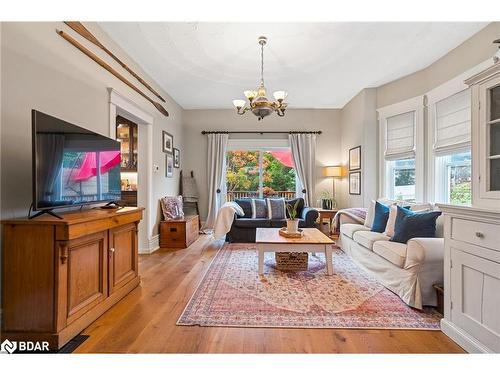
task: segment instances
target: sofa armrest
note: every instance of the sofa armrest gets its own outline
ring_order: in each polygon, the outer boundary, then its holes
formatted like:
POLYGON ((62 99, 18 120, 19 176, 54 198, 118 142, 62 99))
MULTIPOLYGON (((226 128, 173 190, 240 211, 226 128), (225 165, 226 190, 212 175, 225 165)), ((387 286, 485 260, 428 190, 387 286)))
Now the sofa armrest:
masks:
POLYGON ((314 226, 314 225, 316 221, 319 216, 319 212, 315 209, 310 207, 305 207, 302 211, 301 217, 305 222, 307 226, 314 226))
POLYGON ((443 262, 444 256, 444 238, 413 238, 408 241, 407 246, 407 255, 404 268, 406 269, 425 263, 423 262, 430 263, 443 262))

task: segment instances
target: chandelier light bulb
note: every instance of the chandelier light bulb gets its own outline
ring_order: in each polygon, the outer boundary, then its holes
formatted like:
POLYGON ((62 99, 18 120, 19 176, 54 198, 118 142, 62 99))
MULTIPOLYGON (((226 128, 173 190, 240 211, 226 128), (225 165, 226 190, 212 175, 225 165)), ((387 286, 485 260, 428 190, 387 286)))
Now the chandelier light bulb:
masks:
POLYGON ((287 96, 287 92, 283 91, 275 91, 273 94, 274 98, 279 101, 283 101, 287 96))
POLYGON ((247 99, 251 101, 251 100, 255 98, 257 94, 256 91, 252 90, 248 90, 244 91, 244 94, 247 99))
POLYGON ((237 109, 242 108, 244 107, 246 102, 244 101, 246 100, 236 99, 234 101, 233 99, 233 104, 237 109))

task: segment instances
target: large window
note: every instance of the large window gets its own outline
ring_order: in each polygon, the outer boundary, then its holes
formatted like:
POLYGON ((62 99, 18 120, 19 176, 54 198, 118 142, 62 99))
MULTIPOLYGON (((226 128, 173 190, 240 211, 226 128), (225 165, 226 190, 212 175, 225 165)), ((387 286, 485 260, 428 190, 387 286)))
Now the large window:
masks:
POLYGON ((416 197, 415 184, 415 158, 410 159, 403 159, 386 162, 390 178, 388 186, 388 195, 391 199, 395 199, 409 201, 415 201, 416 197))
POLYGON ((423 97, 417 97, 400 103, 379 109, 381 143, 380 148, 383 153, 380 168, 381 175, 380 186, 380 196, 392 199, 411 201, 423 200, 423 141, 423 105, 423 97))
POLYGON ((471 101, 469 88, 450 95, 445 93, 431 104, 430 119, 433 138, 431 161, 432 164, 430 169, 433 174, 430 179, 434 181, 434 201, 453 204, 471 204, 471 154, 470 150, 471 136, 471 101))
POLYGON ((283 149, 237 150, 232 150, 227 152, 226 157, 226 180, 227 200, 229 201, 244 197, 283 197, 288 199, 295 197, 296 191, 296 178, 291 151, 291 149, 283 149))
POLYGON ((450 155, 440 156, 436 157, 436 200, 440 202, 461 205, 471 204, 471 152, 470 151, 455 153, 450 155))

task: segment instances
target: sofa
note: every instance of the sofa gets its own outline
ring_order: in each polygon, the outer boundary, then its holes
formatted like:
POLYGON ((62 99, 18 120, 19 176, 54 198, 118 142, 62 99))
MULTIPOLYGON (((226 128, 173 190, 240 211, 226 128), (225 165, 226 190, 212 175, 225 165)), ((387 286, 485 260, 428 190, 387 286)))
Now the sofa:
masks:
MULTIPOLYGON (((443 283, 444 255, 444 243, 442 227, 442 219, 438 218, 436 225, 436 238, 412 238, 406 244, 390 241, 391 237, 384 233, 372 232, 370 226, 370 215, 368 211, 367 218, 363 224, 353 222, 347 217, 340 217, 340 229, 339 246, 347 254, 360 266, 376 278, 380 283, 400 297, 405 303, 414 308, 421 309, 425 306, 437 306, 437 297, 433 285, 443 283)), ((417 211, 423 207, 405 203, 413 210, 417 211)), ((426 204, 430 209, 434 211, 434 205, 426 204)))
MULTIPOLYGON (((280 228, 286 226, 286 219, 253 218, 252 219, 251 200, 254 198, 243 198, 234 200, 243 210, 245 214, 242 216, 235 215, 233 223, 229 232, 226 236, 226 241, 235 243, 242 242, 255 242, 256 234, 256 228, 280 228)), ((318 211, 315 208, 305 207, 303 198, 295 198, 297 199, 287 200, 284 202, 293 206, 298 202, 297 207, 299 222, 299 228, 313 228, 317 226, 316 221, 319 215, 318 211)))

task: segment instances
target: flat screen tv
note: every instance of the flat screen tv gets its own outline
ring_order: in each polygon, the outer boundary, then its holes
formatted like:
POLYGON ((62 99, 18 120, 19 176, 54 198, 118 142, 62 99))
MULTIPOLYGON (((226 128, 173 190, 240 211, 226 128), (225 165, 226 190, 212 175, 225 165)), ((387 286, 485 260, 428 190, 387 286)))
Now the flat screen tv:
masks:
POLYGON ((43 210, 104 202, 121 201, 120 160, 121 162, 120 143, 114 140, 38 111, 32 109, 33 186, 33 210, 43 210))

